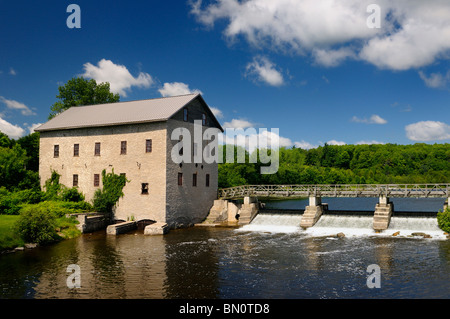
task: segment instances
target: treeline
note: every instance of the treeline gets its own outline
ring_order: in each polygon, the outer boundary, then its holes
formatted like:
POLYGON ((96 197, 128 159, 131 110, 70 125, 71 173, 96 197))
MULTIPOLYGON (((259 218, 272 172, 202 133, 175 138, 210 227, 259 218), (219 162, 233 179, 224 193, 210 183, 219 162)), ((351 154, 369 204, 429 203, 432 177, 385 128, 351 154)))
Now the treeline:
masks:
POLYGON ((372 184, 403 183, 450 183, 450 144, 431 144, 418 143, 411 145, 383 144, 361 145, 326 145, 313 149, 306 150, 297 148, 288 149, 282 148, 278 151, 279 161, 279 168, 276 174, 260 174, 260 166, 269 164, 253 163, 227 163, 219 164, 219 184, 220 188, 249 184, 372 184))
POLYGON ((39 133, 33 133, 18 139, 18 140, 11 139, 5 134, 0 131, 0 188, 4 187, 9 191, 23 190, 28 189, 39 189, 40 185, 39 178, 39 133))

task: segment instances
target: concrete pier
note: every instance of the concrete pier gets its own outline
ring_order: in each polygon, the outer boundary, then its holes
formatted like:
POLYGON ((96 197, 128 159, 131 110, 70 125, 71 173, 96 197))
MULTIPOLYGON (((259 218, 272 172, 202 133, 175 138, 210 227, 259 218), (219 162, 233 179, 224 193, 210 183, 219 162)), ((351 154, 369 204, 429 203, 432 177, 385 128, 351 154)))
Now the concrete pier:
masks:
POLYGON ((244 197, 244 200, 242 204, 237 203, 232 201, 220 199, 214 201, 214 205, 210 210, 210 212, 206 219, 201 223, 195 226, 222 226, 227 225, 231 226, 240 225, 238 226, 249 224, 257 214, 259 211, 259 203, 256 197, 251 197, 247 196, 249 197, 244 197))
POLYGON ((151 224, 146 226, 144 230, 144 235, 163 235, 169 232, 169 228, 167 223, 156 222, 156 223, 151 224))
POLYGON ((389 227, 390 221, 393 211, 393 203, 389 202, 389 198, 385 196, 380 196, 379 198, 379 202, 380 203, 376 204, 374 216, 373 221, 373 229, 376 231, 381 231, 385 230, 389 227))
POLYGON ((128 222, 123 222, 115 224, 109 225, 106 230, 107 235, 116 235, 121 234, 137 229, 137 222, 135 221, 126 221, 128 222))
POLYGON ((328 205, 326 204, 323 205, 321 201, 321 197, 311 196, 309 198, 309 205, 305 207, 305 210, 300 223, 300 226, 305 229, 314 226, 320 218, 323 212, 327 209, 328 205))

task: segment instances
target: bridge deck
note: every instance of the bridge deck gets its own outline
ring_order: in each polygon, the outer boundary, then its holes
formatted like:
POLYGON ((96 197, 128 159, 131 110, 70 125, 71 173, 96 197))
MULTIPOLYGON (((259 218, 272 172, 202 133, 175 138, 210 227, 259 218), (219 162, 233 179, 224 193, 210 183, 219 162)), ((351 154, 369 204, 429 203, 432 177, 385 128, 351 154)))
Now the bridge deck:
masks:
POLYGON ((378 197, 382 196, 391 197, 407 197, 426 198, 430 197, 439 198, 450 198, 450 184, 343 184, 339 185, 246 185, 220 189, 217 196, 221 199, 235 199, 249 196, 262 197, 308 197, 312 196, 321 197, 378 197))

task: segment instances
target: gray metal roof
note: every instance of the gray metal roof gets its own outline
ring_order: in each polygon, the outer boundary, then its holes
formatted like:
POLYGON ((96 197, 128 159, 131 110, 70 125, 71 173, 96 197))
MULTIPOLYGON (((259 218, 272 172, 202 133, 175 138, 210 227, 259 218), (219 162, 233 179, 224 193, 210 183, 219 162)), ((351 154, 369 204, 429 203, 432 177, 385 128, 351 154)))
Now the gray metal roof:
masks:
POLYGON ((194 99, 198 97, 202 99, 200 94, 189 94, 178 96, 132 101, 72 107, 56 116, 52 119, 35 129, 35 132, 86 127, 106 126, 139 123, 161 121, 166 121, 178 111, 194 99))

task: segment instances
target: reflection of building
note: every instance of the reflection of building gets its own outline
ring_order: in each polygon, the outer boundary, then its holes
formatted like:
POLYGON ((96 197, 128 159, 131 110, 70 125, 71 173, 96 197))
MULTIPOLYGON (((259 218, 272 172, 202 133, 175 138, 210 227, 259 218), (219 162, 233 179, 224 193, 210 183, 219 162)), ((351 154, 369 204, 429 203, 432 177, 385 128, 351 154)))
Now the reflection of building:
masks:
MULTIPOLYGON (((116 220, 152 220, 166 223, 172 228, 199 222, 206 217, 217 195, 217 183, 218 179, 217 162, 207 163, 202 157, 194 163, 193 153, 190 160, 180 164, 172 159, 172 150, 179 145, 179 137, 176 141, 171 139, 172 132, 178 128, 187 129, 192 138, 188 145, 194 151, 200 147, 194 138, 194 121, 201 124, 201 133, 210 128, 214 128, 216 132, 223 129, 200 94, 189 94, 180 96, 107 104, 94 105, 70 108, 36 129, 40 134, 40 176, 42 185, 50 176, 53 169, 61 175, 60 183, 70 187, 76 187, 85 194, 87 200, 92 200, 95 191, 102 186, 101 173, 105 168, 108 173, 113 169, 116 174, 125 174, 128 182, 124 189, 124 197, 120 199, 114 212, 116 220)), ((200 150, 204 148, 211 141, 203 141, 200 150)), ((183 139, 183 147, 188 142, 183 139)))

